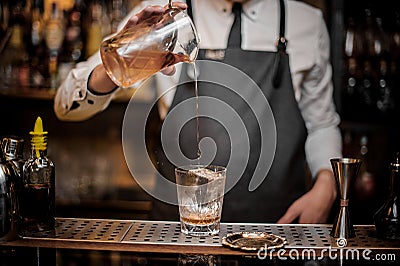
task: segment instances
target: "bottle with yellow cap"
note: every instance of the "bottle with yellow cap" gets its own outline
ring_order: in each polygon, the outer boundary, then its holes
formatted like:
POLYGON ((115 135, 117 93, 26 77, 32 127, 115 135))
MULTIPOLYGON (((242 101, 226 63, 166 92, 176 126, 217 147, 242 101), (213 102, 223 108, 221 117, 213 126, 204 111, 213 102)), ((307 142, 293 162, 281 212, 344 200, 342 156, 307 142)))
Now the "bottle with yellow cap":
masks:
POLYGON ((35 123, 34 130, 30 132, 31 138, 31 155, 24 164, 23 171, 23 185, 20 200, 20 212, 22 220, 22 235, 45 236, 54 233, 55 219, 55 165, 47 156, 47 132, 43 130, 42 118, 38 117, 35 123))

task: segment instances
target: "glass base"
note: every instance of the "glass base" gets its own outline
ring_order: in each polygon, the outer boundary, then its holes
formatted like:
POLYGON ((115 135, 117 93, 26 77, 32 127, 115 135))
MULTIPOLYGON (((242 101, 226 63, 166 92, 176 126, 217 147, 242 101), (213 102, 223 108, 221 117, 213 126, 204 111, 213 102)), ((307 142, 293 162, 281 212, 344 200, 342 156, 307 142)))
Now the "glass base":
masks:
POLYGON ((181 221, 181 232, 188 235, 195 236, 209 236, 218 234, 220 230, 220 221, 215 222, 211 224, 202 225, 200 224, 195 224, 197 225, 185 223, 181 221))

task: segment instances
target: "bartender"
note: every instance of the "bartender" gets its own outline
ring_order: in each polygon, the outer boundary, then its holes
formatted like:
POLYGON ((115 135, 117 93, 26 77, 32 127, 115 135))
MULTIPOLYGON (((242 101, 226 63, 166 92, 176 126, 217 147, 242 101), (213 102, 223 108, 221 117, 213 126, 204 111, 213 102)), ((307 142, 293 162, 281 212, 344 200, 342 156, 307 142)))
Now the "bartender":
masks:
MULTIPOLYGON (((244 121, 249 136, 250 156, 242 176, 232 189, 225 195, 222 220, 228 222, 325 223, 328 218, 337 194, 335 182, 330 163, 330 158, 341 157, 341 135, 338 126, 340 119, 335 109, 333 98, 332 71, 330 63, 329 37, 321 11, 299 1, 267 0, 230 1, 226 0, 192 0, 185 3, 173 2, 176 7, 185 8, 192 17, 201 38, 200 51, 197 59, 215 60, 235 67, 247 74, 259 87, 268 100, 270 106, 258 106, 256 110, 271 109, 275 120, 277 138, 275 155, 267 177, 254 191, 248 191, 249 183, 258 163, 261 139, 258 122, 248 114, 246 103, 236 99, 234 95, 222 89, 215 89, 213 85, 199 83, 199 95, 211 97, 225 102, 234 109, 244 121), (307 171, 312 178, 311 187, 306 187, 307 171)), ((80 63, 70 73, 57 92, 54 107, 57 117, 62 120, 75 121, 87 119, 106 108, 118 89, 105 72, 98 52, 86 61, 80 63)), ((227 164, 231 145, 215 121, 205 119, 200 121, 202 137, 211 137, 219 149, 212 164, 227 164)), ((163 104, 155 107, 156 118, 151 123, 162 123, 166 113, 181 102, 194 96, 193 83, 187 83, 178 86, 173 96, 163 98, 163 104)), ((171 67, 156 75, 154 84, 159 92, 165 91, 191 75, 184 66, 177 68, 171 67)), ((162 13, 165 9, 165 1, 145 1, 131 11, 123 25, 134 24, 154 13, 162 13)), ((162 220, 178 220, 178 207, 154 199, 152 218, 162 220)), ((155 155, 160 172, 170 180, 174 180, 173 166, 167 159, 161 148, 156 146, 151 150, 155 155)), ((196 154, 196 140, 192 134, 180 134, 180 142, 192 147, 181 147, 189 154, 196 154)), ((206 69, 200 69, 199 79, 208 74, 206 69)), ((159 131, 152 137, 159 141, 159 131)))

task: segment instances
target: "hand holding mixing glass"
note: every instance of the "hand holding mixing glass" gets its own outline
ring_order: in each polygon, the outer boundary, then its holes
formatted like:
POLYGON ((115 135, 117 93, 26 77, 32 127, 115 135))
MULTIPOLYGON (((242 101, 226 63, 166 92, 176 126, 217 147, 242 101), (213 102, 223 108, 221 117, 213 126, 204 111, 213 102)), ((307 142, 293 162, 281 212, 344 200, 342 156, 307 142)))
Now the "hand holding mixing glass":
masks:
POLYGON ((115 84, 121 87, 129 87, 139 81, 146 79, 160 70, 164 70, 170 66, 180 62, 192 62, 196 59, 198 51, 199 38, 193 23, 190 18, 183 10, 186 6, 182 3, 176 3, 173 7, 171 1, 165 8, 154 6, 146 8, 131 19, 119 33, 103 41, 100 48, 101 57, 105 68, 108 74, 115 84))

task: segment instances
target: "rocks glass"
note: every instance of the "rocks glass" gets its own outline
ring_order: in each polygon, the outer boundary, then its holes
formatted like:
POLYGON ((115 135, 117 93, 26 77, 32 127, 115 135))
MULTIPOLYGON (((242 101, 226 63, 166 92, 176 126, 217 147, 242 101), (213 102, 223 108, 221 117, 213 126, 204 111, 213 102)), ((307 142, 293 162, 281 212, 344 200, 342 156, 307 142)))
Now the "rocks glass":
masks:
POLYGON ((175 168, 178 200, 181 226, 181 231, 185 234, 196 236, 204 236, 219 234, 222 207, 223 203, 224 191, 226 176, 226 169, 221 166, 207 166, 193 165, 191 166, 175 168))

